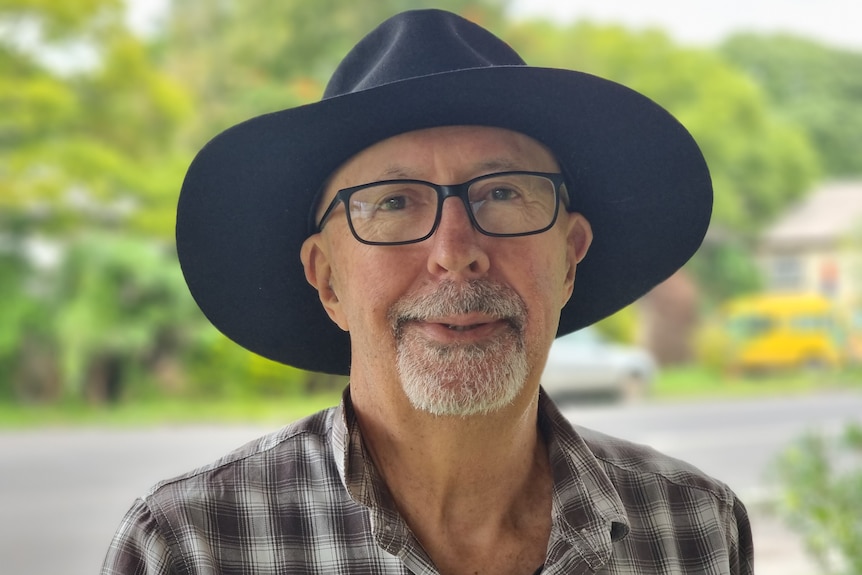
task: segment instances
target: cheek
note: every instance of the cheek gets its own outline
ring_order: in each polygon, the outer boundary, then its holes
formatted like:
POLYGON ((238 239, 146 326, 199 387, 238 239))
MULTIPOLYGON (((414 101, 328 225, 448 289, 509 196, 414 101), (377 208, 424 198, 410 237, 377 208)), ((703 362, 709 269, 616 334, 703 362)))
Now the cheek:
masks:
POLYGON ((386 323, 386 315, 393 302, 404 293, 406 280, 415 276, 412 270, 408 270, 405 262, 400 258, 386 257, 385 247, 375 246, 367 246, 360 244, 358 248, 345 253, 334 272, 336 290, 344 310, 351 323, 351 332, 366 326, 375 328, 386 323))
POLYGON ((521 256, 522 266, 522 278, 527 281, 534 300, 534 305, 539 305, 551 316, 557 316, 566 302, 568 292, 567 281, 567 260, 564 254, 559 254, 547 252, 547 257, 536 257, 536 252, 521 256))
POLYGON ((516 258, 511 261, 515 275, 508 275, 508 281, 520 294, 527 306, 528 320, 525 336, 531 363, 537 366, 544 365, 547 351, 556 334, 559 323, 560 312, 568 298, 566 257, 563 250, 555 250, 550 246, 544 250, 539 249, 527 250, 522 253, 514 254, 516 258))
POLYGON ((339 271, 346 280, 339 286, 341 311, 347 319, 353 353, 352 368, 354 374, 367 372, 385 373, 395 365, 395 342, 388 318, 388 312, 395 301, 411 289, 411 283, 406 280, 417 277, 406 265, 394 265, 388 258, 356 256, 345 258, 339 271))

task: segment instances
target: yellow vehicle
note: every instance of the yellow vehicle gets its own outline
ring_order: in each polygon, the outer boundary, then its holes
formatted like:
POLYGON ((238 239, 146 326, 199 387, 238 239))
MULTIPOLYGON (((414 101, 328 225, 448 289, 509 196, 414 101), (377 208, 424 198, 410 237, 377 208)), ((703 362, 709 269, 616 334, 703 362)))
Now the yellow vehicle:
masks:
POLYGON ((837 311, 829 300, 817 294, 762 294, 737 299, 728 303, 726 309, 727 327, 731 342, 730 363, 732 368, 747 371, 793 368, 826 368, 837 367, 843 363, 845 352, 845 340, 837 311))

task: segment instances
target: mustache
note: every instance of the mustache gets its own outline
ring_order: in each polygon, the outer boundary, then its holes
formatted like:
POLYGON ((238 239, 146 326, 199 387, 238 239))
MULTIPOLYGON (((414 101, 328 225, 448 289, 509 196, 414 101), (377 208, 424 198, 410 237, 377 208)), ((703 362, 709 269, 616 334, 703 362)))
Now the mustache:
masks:
POLYGON ((494 318, 506 320, 513 328, 520 330, 525 323, 527 312, 523 299, 512 289, 507 286, 484 279, 476 279, 463 282, 443 281, 431 292, 406 296, 398 300, 389 310, 388 317, 396 337, 400 338, 403 326, 410 321, 423 321, 440 317, 472 313, 481 313, 494 318))

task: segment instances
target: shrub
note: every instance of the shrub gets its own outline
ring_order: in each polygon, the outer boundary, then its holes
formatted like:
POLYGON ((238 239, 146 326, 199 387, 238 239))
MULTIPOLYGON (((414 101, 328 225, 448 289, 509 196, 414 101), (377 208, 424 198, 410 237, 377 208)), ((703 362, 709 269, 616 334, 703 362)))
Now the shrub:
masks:
POLYGON ((825 573, 847 575, 862 573, 862 426, 850 424, 840 437, 830 439, 820 435, 808 435, 792 446, 779 458, 776 469, 781 487, 780 510, 790 526, 801 534, 809 551, 822 566, 825 573))

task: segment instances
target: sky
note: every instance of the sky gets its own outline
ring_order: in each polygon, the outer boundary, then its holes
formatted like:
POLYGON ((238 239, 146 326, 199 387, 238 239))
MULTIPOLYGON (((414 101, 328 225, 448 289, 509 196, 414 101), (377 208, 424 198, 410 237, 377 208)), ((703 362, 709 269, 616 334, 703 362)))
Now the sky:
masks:
POLYGON ((555 21, 570 22, 580 19, 588 19, 599 24, 618 23, 634 29, 657 27, 663 29, 680 44, 706 46, 715 45, 732 33, 746 31, 763 33, 788 32, 815 40, 828 45, 862 52, 862 1, 858 0, 513 0, 513 15, 518 17, 543 16, 551 18, 555 21))

